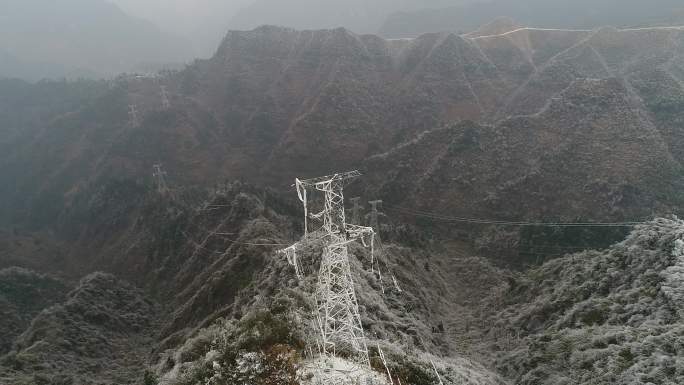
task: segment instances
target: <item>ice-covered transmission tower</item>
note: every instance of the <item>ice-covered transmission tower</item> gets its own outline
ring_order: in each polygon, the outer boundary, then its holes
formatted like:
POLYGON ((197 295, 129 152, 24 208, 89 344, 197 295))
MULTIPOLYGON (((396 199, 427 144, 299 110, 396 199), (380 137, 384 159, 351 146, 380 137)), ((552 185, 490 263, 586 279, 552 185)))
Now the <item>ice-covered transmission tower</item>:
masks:
POLYGON ((164 196, 168 195, 170 191, 166 182, 166 173, 163 169, 161 164, 158 163, 153 165, 153 175, 155 182, 156 187, 159 194, 164 196))
MULTIPOLYGON (((323 239, 325 244, 320 266, 315 292, 316 304, 316 323, 319 330, 319 351, 325 355, 344 350, 350 351, 365 364, 369 364, 368 350, 358 309, 358 304, 352 278, 347 245, 366 236, 374 237, 373 228, 346 224, 343 189, 346 182, 361 175, 358 170, 305 180, 296 179, 297 192, 304 206, 305 218, 318 218, 323 220, 323 226, 317 239, 323 239), (324 208, 320 213, 308 214, 307 195, 310 190, 324 193, 324 208)), ((301 277, 296 252, 310 238, 306 235, 301 241, 282 251, 296 270, 297 274, 301 277)))
POLYGON ((372 201, 368 201, 371 206, 370 222, 370 226, 374 229, 379 232, 378 211, 378 205, 382 205, 383 201, 381 200, 376 200, 372 201))
POLYGON ((140 126, 140 123, 138 117, 138 113, 137 106, 134 104, 130 104, 128 113, 129 115, 129 123, 132 127, 136 128, 140 126))
POLYGON ((361 198, 359 197, 354 197, 350 199, 350 201, 353 205, 352 212, 352 224, 358 225, 362 224, 360 222, 360 202, 361 198))
POLYGON ((160 92, 162 105, 162 109, 167 110, 170 108, 170 103, 168 95, 167 87, 165 85, 161 85, 160 88, 160 92))

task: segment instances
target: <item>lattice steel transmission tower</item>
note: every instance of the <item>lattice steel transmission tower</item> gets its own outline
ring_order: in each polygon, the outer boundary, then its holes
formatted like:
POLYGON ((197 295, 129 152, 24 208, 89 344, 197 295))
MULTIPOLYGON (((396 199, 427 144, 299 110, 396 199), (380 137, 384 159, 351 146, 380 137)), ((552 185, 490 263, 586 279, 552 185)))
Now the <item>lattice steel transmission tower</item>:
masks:
POLYGON ((372 201, 369 201, 370 206, 371 204, 370 223, 370 227, 372 227, 375 231, 379 232, 378 210, 378 205, 382 205, 383 201, 381 200, 376 200, 372 201))
POLYGON ((170 108, 170 102, 168 96, 167 88, 165 85, 161 85, 160 88, 160 92, 162 105, 162 109, 167 110, 170 108))
POLYGON ((360 209, 361 211, 360 202, 361 198, 359 197, 354 197, 350 199, 350 201, 353 205, 352 212, 352 224, 359 225, 361 225, 360 220, 360 209))
MULTIPOLYGON (((316 323, 319 330, 318 349, 324 355, 347 349, 364 363, 370 365, 367 346, 358 309, 358 304, 352 278, 347 245, 366 236, 374 237, 373 228, 346 224, 343 189, 346 182, 361 175, 357 170, 308 180, 296 180, 297 192, 304 206, 306 217, 323 219, 320 239, 324 239, 325 245, 320 265, 315 293, 316 303, 316 323), (318 214, 308 214, 307 195, 308 188, 324 193, 324 209, 318 214)), ((295 267, 298 277, 301 273, 298 266, 296 251, 309 238, 305 235, 303 240, 281 251, 295 267)))
POLYGON ((137 106, 134 104, 130 104, 128 113, 129 115, 129 123, 132 127, 136 128, 140 126, 140 123, 138 117, 138 113, 137 106))
POLYGON ((153 175, 157 191, 160 195, 165 196, 170 194, 170 190, 167 185, 166 178, 167 173, 163 169, 161 164, 158 163, 153 165, 153 175))

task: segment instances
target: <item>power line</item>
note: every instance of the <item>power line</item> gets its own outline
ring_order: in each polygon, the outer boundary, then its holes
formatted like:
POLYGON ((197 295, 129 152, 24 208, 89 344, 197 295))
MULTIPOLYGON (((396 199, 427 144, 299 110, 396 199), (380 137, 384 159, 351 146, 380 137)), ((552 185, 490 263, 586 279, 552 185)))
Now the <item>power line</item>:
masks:
POLYGON ((527 250, 572 250, 581 250, 579 251, 590 249, 594 249, 597 247, 591 245, 581 246, 566 246, 568 247, 560 246, 555 246, 549 245, 545 246, 525 245, 520 245, 517 247, 527 250))
POLYGON ((640 222, 636 221, 632 222, 548 222, 512 221, 508 221, 484 219, 458 217, 454 217, 412 209, 395 206, 385 205, 386 209, 407 215, 432 219, 447 222, 456 222, 480 224, 486 224, 506 226, 553 227, 629 227, 644 224, 647 222, 640 222))
MULTIPOLYGON (((224 237, 218 237, 223 241, 233 244, 245 245, 250 246, 285 246, 288 244, 280 243, 266 243, 244 242, 235 240, 224 237)), ((215 253, 223 253, 217 250, 212 250, 205 247, 195 241, 185 232, 181 231, 184 237, 195 245, 195 247, 201 248, 208 251, 215 253)), ((209 232, 209 237, 216 236, 224 234, 231 234, 229 233, 215 233, 209 232)))
POLYGON ((252 246, 287 246, 287 244, 281 243, 261 243, 243 242, 232 240, 225 238, 223 238, 223 240, 230 243, 237 244, 252 246))

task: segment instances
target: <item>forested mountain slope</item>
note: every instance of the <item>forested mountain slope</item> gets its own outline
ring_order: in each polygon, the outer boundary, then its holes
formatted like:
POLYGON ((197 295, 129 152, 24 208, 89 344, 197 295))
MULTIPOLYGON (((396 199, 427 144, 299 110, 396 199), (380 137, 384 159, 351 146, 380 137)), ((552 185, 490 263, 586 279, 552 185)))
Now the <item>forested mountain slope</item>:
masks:
POLYGON ((252 374, 267 384, 274 372, 240 372, 235 360, 289 357, 275 372, 291 370, 305 352, 311 289, 322 245, 314 244, 302 254, 308 264, 307 279, 299 281, 284 256, 275 252, 301 236, 301 205, 291 186, 293 180, 357 168, 365 175, 345 193, 384 200, 377 260, 361 244, 350 246, 363 323, 373 343, 382 344, 398 377, 416 385, 435 383, 433 361, 446 380, 459 384, 465 377, 475 384, 580 382, 589 380, 664 383, 680 383, 681 318, 671 297, 677 261, 671 252, 682 225, 676 218, 641 224, 625 242, 608 249, 542 262, 595 245, 605 248, 629 231, 631 226, 569 233, 550 227, 503 226, 498 221, 639 222, 676 213, 681 204, 684 104, 684 31, 679 28, 573 31, 526 28, 468 35, 436 33, 400 41, 336 30, 302 31, 268 26, 245 32, 229 32, 213 58, 155 77, 122 76, 111 82, 4 82, 0 92, 0 268, 0 284, 15 290, 26 282, 51 288, 54 295, 46 304, 4 294, 13 335, 3 345, 0 381, 78 383, 92 377, 94 383, 153 381, 156 375, 170 383, 204 383, 217 376, 252 374), (448 218, 486 218, 491 226, 455 225, 448 218), (168 191, 152 175, 152 165, 163 163, 168 191), (594 366, 589 353, 568 354, 567 344, 602 355, 594 366), (520 339, 497 342, 501 329, 519 331, 520 339), (650 329, 663 347, 638 340, 650 329), (600 340, 599 334, 611 330, 624 336, 600 340), (369 264, 380 261, 384 282, 369 264), (527 264, 543 265, 532 270, 511 271, 527 264), (492 319, 500 324, 493 344, 492 319), (608 302, 622 305, 605 314, 608 302))
MULTIPOLYGON (((213 58, 161 78, 124 78, 114 83, 111 89, 64 114, 41 118, 35 129, 26 130, 2 156, 2 186, 17 186, 2 196, 16 210, 41 210, 22 216, 55 219, 79 192, 92 192, 108 180, 148 178, 152 163, 163 162, 180 183, 209 185, 223 178, 240 178, 260 184, 284 186, 297 176, 310 176, 363 166, 370 175, 397 171, 394 163, 366 162, 368 158, 388 152, 399 153, 427 130, 443 136, 442 143, 460 140, 461 130, 442 130, 443 126, 471 120, 470 141, 478 147, 477 136, 501 150, 461 151, 457 158, 472 165, 477 156, 492 162, 479 191, 532 197, 518 208, 508 208, 507 217, 536 216, 535 207, 564 191, 553 187, 535 191, 538 185, 525 180, 570 162, 576 179, 589 190, 573 193, 580 203, 555 209, 559 216, 589 216, 595 191, 618 207, 624 196, 623 208, 602 213, 602 219, 634 219, 650 212, 667 213, 679 203, 677 191, 684 148, 681 127, 684 93, 684 32, 678 28, 634 30, 602 29, 590 32, 523 29, 503 35, 470 38, 449 34, 427 34, 414 40, 388 41, 374 36, 353 34, 345 30, 299 31, 264 26, 251 32, 230 32, 213 58), (171 107, 163 110, 160 91, 163 84, 168 91, 171 107), (509 166, 520 170, 504 179, 491 177, 509 166), (133 126, 128 106, 135 105, 139 126, 133 126), (496 160, 505 150, 510 158, 505 164, 496 160)), ((455 193, 448 184, 434 183, 426 192, 429 197, 455 193)), ((437 173, 441 152, 418 153, 437 173)), ((477 202, 485 193, 475 197, 459 196, 464 205, 490 212, 477 202)), ((432 210, 456 209, 436 200, 432 210)), ((462 178, 462 167, 449 170, 462 178)))

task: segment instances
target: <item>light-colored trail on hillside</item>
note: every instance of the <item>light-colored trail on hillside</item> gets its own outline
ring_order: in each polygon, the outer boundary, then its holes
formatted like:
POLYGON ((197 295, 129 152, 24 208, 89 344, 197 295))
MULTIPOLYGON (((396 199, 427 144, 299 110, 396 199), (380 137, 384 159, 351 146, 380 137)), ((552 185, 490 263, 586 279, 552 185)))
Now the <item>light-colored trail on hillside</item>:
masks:
MULTIPOLYGON (((564 29, 542 28, 523 27, 503 33, 499 34, 481 36, 473 37, 468 37, 465 35, 461 35, 465 38, 473 40, 484 39, 489 38, 502 37, 517 33, 523 31, 536 31, 559 32, 578 32, 576 33, 585 32, 591 32, 594 30, 584 29, 564 29)), ((632 28, 616 29, 620 32, 642 31, 655 30, 684 30, 684 26, 663 26, 661 27, 650 27, 632 28)))

